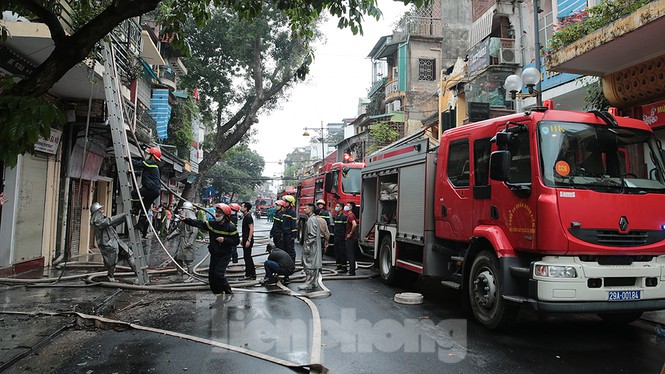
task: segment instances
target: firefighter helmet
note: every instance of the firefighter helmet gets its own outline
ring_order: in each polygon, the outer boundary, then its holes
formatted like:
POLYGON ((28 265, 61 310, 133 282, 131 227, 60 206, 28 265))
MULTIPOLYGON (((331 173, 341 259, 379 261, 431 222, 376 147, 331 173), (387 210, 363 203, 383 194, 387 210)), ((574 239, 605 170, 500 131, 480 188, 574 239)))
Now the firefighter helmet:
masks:
POLYGON ((91 205, 90 210, 91 211, 89 212, 94 213, 103 207, 99 202, 95 202, 91 205))
POLYGON ((320 199, 316 201, 317 206, 319 204, 323 204, 325 207, 326 201, 322 199, 320 199))
POLYGON ((182 208, 185 209, 189 210, 193 210, 193 204, 190 202, 187 201, 183 203, 182 208))
POLYGON ((157 147, 151 147, 150 149, 149 147, 148 153, 149 153, 153 156, 159 161, 161 160, 162 154, 161 150, 157 147))
POLYGON ((218 210, 222 211, 224 214, 228 216, 232 214, 231 207, 230 209, 229 205, 223 203, 219 203, 215 205, 215 209, 218 210))
POLYGON ((229 204, 230 207, 233 211, 238 212, 240 209, 240 205, 236 203, 233 203, 229 204))
POLYGON ((284 195, 282 199, 283 200, 291 204, 291 205, 295 205, 295 198, 293 196, 289 195, 284 195))

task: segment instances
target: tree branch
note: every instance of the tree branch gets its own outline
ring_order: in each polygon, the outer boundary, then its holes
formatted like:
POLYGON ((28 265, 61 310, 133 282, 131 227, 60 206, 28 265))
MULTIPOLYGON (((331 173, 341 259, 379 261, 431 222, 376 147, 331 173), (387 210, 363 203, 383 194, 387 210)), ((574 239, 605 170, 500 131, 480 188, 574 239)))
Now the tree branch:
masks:
POLYGON ((62 45, 66 39, 66 35, 61 23, 60 22, 57 15, 34 0, 23 0, 22 6, 29 11, 41 19, 48 27, 55 45, 62 45))
POLYGON ((124 20, 140 15, 154 9, 161 0, 142 0, 138 1, 128 0, 115 0, 95 18, 90 21, 70 36, 65 36, 62 43, 56 44, 55 48, 49 56, 35 71, 30 77, 15 84, 8 92, 18 96, 31 96, 38 97, 44 94, 73 67, 87 57, 97 42, 108 34, 124 20))
POLYGON ((261 41, 259 36, 254 38, 253 47, 253 52, 252 67, 253 71, 252 73, 254 80, 256 95, 259 100, 262 100, 264 92, 263 85, 263 77, 261 57, 261 41))

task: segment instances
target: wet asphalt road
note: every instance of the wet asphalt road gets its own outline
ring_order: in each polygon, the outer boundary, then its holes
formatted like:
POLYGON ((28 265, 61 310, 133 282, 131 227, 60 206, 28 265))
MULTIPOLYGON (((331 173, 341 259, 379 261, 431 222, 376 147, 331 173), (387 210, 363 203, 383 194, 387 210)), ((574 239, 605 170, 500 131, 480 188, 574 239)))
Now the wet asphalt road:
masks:
MULTIPOLYGON (((322 363, 334 373, 395 373, 410 372, 429 373, 450 372, 473 373, 485 372, 498 373, 530 372, 547 373, 659 373, 665 365, 665 338, 656 337, 653 324, 643 321, 612 328, 593 315, 541 315, 524 308, 519 321, 510 331, 500 332, 490 331, 478 325, 460 307, 458 293, 431 282, 418 282, 407 289, 384 286, 378 278, 359 280, 329 280, 324 283, 333 292, 330 297, 312 300, 319 310, 322 323, 322 363), (421 305, 401 305, 391 301, 394 294, 403 291, 423 292, 426 301, 421 305)), ((167 293, 89 288, 54 289, 14 288, 3 290, 3 309, 11 309, 22 304, 26 309, 81 310, 89 313, 95 311, 108 317, 223 342, 301 364, 310 362, 312 334, 311 312, 305 303, 291 296, 253 292, 237 292, 230 303, 210 308, 213 298, 207 291, 167 293)), ((67 329, 12 366, 8 373, 142 373, 221 372, 225 373, 294 372, 281 366, 237 353, 169 336, 134 330, 67 329)), ((71 317, 36 318, 2 315, 0 329, 20 339, 20 331, 39 331, 42 339, 72 321, 71 317)), ((153 248, 148 259, 151 264, 162 262, 168 257, 153 248)), ((41 339, 34 338, 23 344, 29 348, 41 339)), ((358 275, 371 275, 374 270, 360 269, 358 275)), ((265 220, 258 220, 257 229, 265 228, 265 220)), ((264 287, 252 287, 251 291, 265 291, 264 287)), ((261 253, 265 247, 257 246, 254 253, 261 253)), ((205 253, 203 243, 199 255, 205 253)))

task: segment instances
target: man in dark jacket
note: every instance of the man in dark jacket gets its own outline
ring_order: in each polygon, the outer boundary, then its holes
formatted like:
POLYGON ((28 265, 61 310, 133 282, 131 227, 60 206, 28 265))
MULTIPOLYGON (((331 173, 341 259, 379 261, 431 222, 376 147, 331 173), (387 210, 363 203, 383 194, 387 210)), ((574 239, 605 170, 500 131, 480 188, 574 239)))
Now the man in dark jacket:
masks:
POLYGON ((347 217, 344 213, 344 204, 341 202, 337 202, 335 209, 336 214, 334 217, 334 249, 336 261, 336 267, 339 274, 345 274, 347 271, 346 243, 345 238, 346 231, 347 217))
POLYGON ((277 200, 275 204, 276 206, 276 211, 273 218, 273 223, 272 227, 270 231, 270 237, 273 241, 276 247, 283 248, 282 235, 282 230, 283 220, 282 218, 283 214, 283 210, 286 205, 286 202, 282 200, 277 200))
POLYGON ((262 284, 266 285, 275 284, 278 280, 276 275, 282 275, 287 277, 295 272, 295 264, 290 255, 284 251, 276 247, 271 242, 267 246, 267 250, 270 254, 264 264, 266 274, 266 278, 262 280, 262 284))
POLYGON ((132 214, 139 215, 139 221, 136 228, 143 230, 144 226, 148 224, 146 215, 141 208, 141 204, 147 210, 151 208, 153 201, 161 194, 161 185, 160 172, 158 164, 161 159, 161 150, 157 147, 153 147, 148 149, 148 159, 144 160, 132 160, 132 164, 135 171, 142 170, 142 186, 139 190, 142 199, 139 199, 139 195, 136 190, 132 191, 132 214))
POLYGON ((283 249, 290 255, 294 262, 296 258, 295 243, 295 238, 298 234, 297 221, 296 213, 294 209, 295 203, 295 198, 290 195, 286 195, 281 199, 286 202, 287 206, 284 207, 284 211, 282 217, 282 235, 283 249))
POLYGON ((226 268, 231 260, 232 252, 236 248, 240 241, 237 229, 230 221, 231 209, 227 204, 220 203, 215 206, 215 221, 203 221, 182 217, 180 217, 185 224, 190 225, 209 232, 209 243, 208 248, 210 255, 210 262, 208 271, 210 288, 214 295, 218 297, 223 295, 222 301, 226 302, 231 300, 233 292, 225 276, 226 268))

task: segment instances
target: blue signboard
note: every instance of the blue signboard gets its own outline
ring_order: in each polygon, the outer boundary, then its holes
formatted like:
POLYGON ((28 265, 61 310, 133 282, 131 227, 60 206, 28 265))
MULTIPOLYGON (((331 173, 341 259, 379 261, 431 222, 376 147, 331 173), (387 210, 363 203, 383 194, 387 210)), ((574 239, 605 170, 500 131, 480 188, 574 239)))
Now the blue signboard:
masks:
POLYGON ((157 132, 158 139, 166 139, 168 136, 167 132, 168 130, 168 124, 171 114, 171 107, 169 103, 169 89, 153 89, 153 92, 151 100, 151 109, 149 113, 156 122, 157 132))

